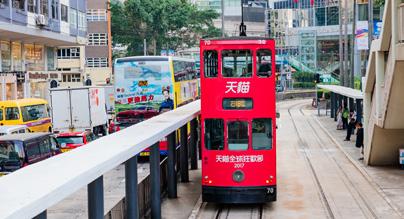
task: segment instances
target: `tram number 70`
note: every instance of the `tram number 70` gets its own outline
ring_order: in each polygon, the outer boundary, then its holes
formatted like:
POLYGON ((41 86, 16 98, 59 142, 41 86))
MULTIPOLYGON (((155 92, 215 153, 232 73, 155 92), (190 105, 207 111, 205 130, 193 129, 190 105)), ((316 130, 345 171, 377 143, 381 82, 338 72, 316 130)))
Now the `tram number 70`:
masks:
POLYGON ((243 168, 245 164, 243 163, 235 163, 234 166, 234 168, 243 168))

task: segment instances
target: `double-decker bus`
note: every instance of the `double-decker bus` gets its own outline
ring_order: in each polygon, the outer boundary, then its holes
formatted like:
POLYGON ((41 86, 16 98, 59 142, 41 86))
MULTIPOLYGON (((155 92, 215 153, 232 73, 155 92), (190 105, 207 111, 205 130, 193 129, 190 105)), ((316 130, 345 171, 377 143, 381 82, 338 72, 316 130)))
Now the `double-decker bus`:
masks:
MULTIPOLYGON (((168 56, 136 56, 116 59, 114 67, 115 99, 116 121, 122 127, 126 127, 152 117, 168 110, 174 109, 192 101, 199 97, 198 80, 198 75, 195 66, 195 60, 168 56)), ((167 142, 163 140, 160 144, 160 150, 162 155, 166 155, 167 151, 167 142)), ((150 153, 146 151, 141 153, 141 156, 146 156, 150 153)))
POLYGON ((235 38, 213 39, 204 39, 200 41, 201 97, 201 121, 202 127, 201 131, 202 149, 202 198, 205 202, 228 203, 262 203, 276 200, 276 129, 275 66, 275 41, 264 38, 237 37, 235 38))

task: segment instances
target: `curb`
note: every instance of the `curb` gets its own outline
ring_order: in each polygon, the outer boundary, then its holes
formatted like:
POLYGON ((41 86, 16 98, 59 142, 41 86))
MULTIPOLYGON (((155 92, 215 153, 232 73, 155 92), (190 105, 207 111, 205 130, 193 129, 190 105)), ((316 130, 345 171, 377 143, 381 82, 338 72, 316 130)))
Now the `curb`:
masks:
POLYGON ((200 212, 200 210, 202 206, 204 203, 202 202, 202 198, 201 195, 193 208, 189 217, 187 218, 190 219, 196 219, 198 216, 200 212))
POLYGON ((359 163, 350 156, 341 145, 321 123, 317 117, 315 115, 315 120, 324 131, 337 146, 355 167, 377 191, 382 197, 398 215, 402 218, 404 218, 404 216, 400 211, 398 207, 391 201, 383 191, 381 187, 372 179, 363 167, 359 165, 359 163))

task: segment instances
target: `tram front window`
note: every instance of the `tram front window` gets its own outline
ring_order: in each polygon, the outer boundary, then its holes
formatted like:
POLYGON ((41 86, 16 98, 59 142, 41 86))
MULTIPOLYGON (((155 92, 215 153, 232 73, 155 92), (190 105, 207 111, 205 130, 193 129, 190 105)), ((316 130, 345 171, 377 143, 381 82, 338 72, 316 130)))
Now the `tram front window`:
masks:
POLYGON ((206 149, 211 150, 223 150, 224 148, 224 123, 222 119, 206 119, 204 120, 205 138, 205 145, 206 149))
POLYGON ((252 126, 252 146, 254 150, 268 150, 272 149, 272 119, 266 118, 261 118, 259 119, 253 119, 252 126))
POLYGON ((270 50, 258 50, 257 53, 257 75, 260 77, 270 77, 272 73, 272 69, 271 54, 272 54, 270 50))
POLYGON ((228 131, 228 146, 229 150, 247 150, 248 148, 249 137, 248 134, 248 122, 244 121, 231 121, 227 123, 228 131))
POLYGON ((252 68, 252 54, 250 50, 223 50, 222 53, 222 71, 223 77, 231 77, 236 78, 251 77, 253 69, 252 68))

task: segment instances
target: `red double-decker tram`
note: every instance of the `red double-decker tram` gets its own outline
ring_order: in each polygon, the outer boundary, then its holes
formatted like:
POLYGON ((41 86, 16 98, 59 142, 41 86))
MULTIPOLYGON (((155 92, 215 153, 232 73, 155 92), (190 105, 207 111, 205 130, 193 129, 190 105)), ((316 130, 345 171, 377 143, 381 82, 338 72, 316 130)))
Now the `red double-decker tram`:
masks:
POLYGON ((276 128, 275 65, 275 41, 264 38, 238 37, 236 38, 212 39, 205 39, 200 41, 201 99, 202 179, 202 198, 205 202, 228 203, 262 203, 276 200, 276 128))

